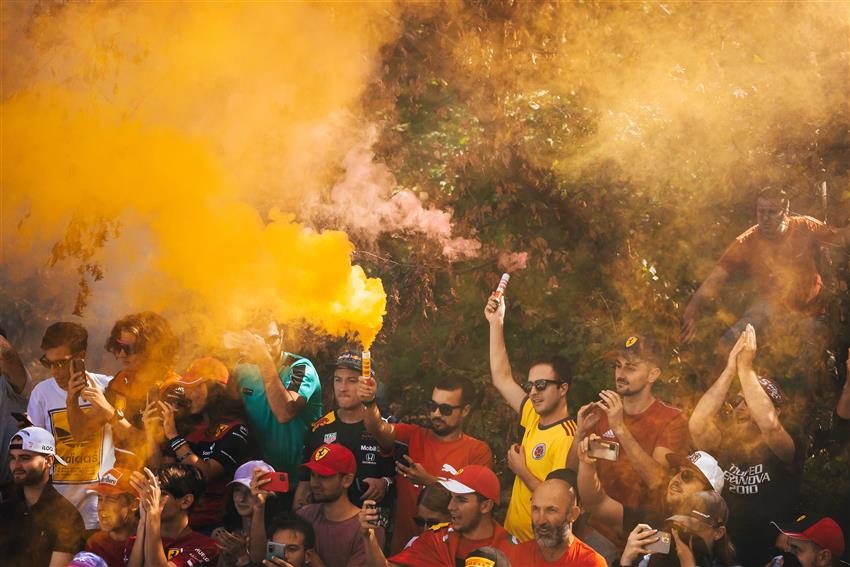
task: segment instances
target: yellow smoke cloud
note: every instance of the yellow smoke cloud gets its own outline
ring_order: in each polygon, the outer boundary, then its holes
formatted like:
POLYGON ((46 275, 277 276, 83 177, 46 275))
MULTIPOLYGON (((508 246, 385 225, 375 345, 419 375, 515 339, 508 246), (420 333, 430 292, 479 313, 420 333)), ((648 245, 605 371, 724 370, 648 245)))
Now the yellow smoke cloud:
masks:
POLYGON ((346 6, 149 3, 64 5, 44 11, 41 4, 5 3, 2 122, 3 258, 10 270, 28 270, 35 262, 25 255, 61 238, 72 217, 81 223, 118 218, 121 236, 93 258, 104 262, 107 286, 118 286, 119 305, 110 306, 109 317, 140 308, 154 308, 189 321, 199 341, 212 341, 221 331, 254 322, 259 315, 309 323, 335 335, 355 334, 368 346, 380 330, 386 302, 382 284, 351 264, 352 244, 342 231, 316 232, 296 222, 291 214, 257 207, 261 202, 296 211, 298 198, 328 185, 348 147, 336 134, 357 124, 357 101, 369 77, 377 49, 393 32, 382 6, 346 6))

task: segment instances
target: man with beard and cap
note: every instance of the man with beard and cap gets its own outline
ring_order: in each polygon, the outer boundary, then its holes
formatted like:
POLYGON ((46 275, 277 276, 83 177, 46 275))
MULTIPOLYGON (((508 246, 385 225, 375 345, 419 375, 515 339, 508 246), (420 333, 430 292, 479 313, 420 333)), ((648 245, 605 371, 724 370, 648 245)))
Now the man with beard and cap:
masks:
POLYGON ((787 537, 787 548, 781 557, 781 561, 777 562, 777 567, 792 567, 796 564, 806 567, 838 567, 839 564, 850 565, 850 563, 841 560, 845 550, 845 540, 841 528, 832 518, 804 515, 791 522, 778 524, 773 521, 772 525, 787 537))
POLYGON ((82 518, 76 508, 54 488, 50 480, 50 472, 55 463, 64 466, 65 462, 56 454, 54 437, 47 430, 37 427, 28 427, 16 432, 8 447, 10 467, 15 484, 15 489, 10 499, 0 505, 0 561, 6 567, 42 567, 66 565, 76 553, 82 549, 85 529, 82 518))
POLYGON ((421 487, 437 482, 445 464, 456 469, 469 465, 481 465, 492 468, 492 452, 485 442, 471 437, 463 432, 463 425, 472 410, 472 404, 475 397, 474 385, 466 378, 444 378, 435 385, 428 406, 432 425, 430 429, 411 424, 390 424, 382 420, 375 401, 376 385, 374 379, 362 379, 358 385, 358 395, 366 407, 365 420, 366 430, 377 439, 382 449, 389 452, 397 441, 407 452, 402 459, 397 460, 397 468, 402 477, 397 477, 397 500, 393 523, 394 531, 390 548, 391 553, 397 553, 418 531, 414 520, 418 493, 421 487))
POLYGON ((489 545, 505 553, 518 542, 492 517, 500 499, 500 485, 495 473, 487 467, 480 465, 469 465, 438 481, 453 495, 449 505, 451 524, 437 524, 417 537, 401 552, 386 559, 374 535, 376 527, 373 522, 377 516, 375 512, 364 507, 360 515, 363 539, 367 542, 368 567, 406 566, 411 567, 463 567, 467 556, 474 550, 489 545))
POLYGON ((101 476, 114 466, 115 456, 112 426, 104 421, 97 422, 91 416, 100 414, 97 402, 90 396, 95 390, 100 394, 112 382, 112 377, 90 372, 84 370, 89 334, 81 325, 71 322, 57 322, 46 329, 41 342, 42 355, 40 362, 52 372, 51 377, 38 383, 31 393, 27 413, 31 424, 49 431, 55 437, 57 454, 70 465, 53 470, 52 481, 55 488, 79 510, 88 531, 98 529, 97 495, 93 490, 101 476))
POLYGON ((129 481, 132 472, 126 469, 114 468, 101 477, 94 490, 99 494, 98 511, 100 530, 89 537, 85 546, 85 550, 96 554, 103 558, 109 567, 124 567, 123 557, 125 545, 130 536, 136 531, 138 519, 139 500, 129 481))
MULTIPOLYGON (((318 447, 326 443, 338 443, 346 447, 356 456, 357 470, 353 483, 349 488, 349 497, 352 503, 359 505, 368 499, 377 503, 381 511, 381 526, 388 527, 392 501, 389 497, 390 489, 394 482, 395 464, 391 455, 381 451, 376 439, 366 431, 364 423, 365 407, 357 396, 357 386, 362 373, 362 361, 360 352, 346 351, 338 357, 334 367, 333 386, 337 409, 328 413, 313 424, 305 445, 305 462, 318 447)), ((307 503, 310 490, 309 470, 304 467, 294 500, 294 509, 299 509, 307 503)))
MULTIPOLYGON (((652 499, 648 502, 641 501, 664 484, 668 464, 665 456, 671 453, 686 453, 688 446, 687 421, 682 411, 656 398, 653 394, 653 385, 661 376, 664 363, 663 349, 654 338, 644 335, 632 335, 621 342, 616 350, 607 355, 614 362, 615 391, 605 390, 599 394, 600 400, 583 406, 578 413, 576 440, 582 440, 592 433, 604 440, 618 443, 620 448, 617 460, 593 461, 605 493, 625 507, 634 508, 653 504, 652 499)), ((572 443, 570 459, 575 458, 573 453, 578 451, 578 443, 572 443)))
MULTIPOLYGON (((356 472, 356 461, 353 453, 341 444, 323 444, 315 450, 309 460, 303 465, 310 473, 310 488, 312 493, 314 504, 309 504, 298 510, 298 514, 312 524, 316 538, 316 551, 326 567, 363 567, 369 564, 366 561, 365 542, 361 535, 359 515, 361 509, 349 500, 348 492, 349 486, 353 483, 356 472)), ((384 542, 384 528, 376 527, 376 539, 382 547, 384 542)))
MULTIPOLYGON (((504 527, 523 542, 533 538, 530 503, 533 490, 544 480, 549 472, 565 465, 577 424, 570 419, 567 398, 572 374, 566 359, 558 355, 541 358, 531 364, 526 382, 520 385, 514 380, 505 343, 504 332, 505 300, 493 294, 485 307, 485 315, 490 327, 490 363, 492 382, 503 398, 520 417, 521 442, 512 446, 508 452, 508 466, 516 474, 504 527)), ((577 461, 571 467, 577 469, 577 461)))
POLYGON ((534 540, 519 544, 508 550, 508 557, 513 564, 531 567, 546 566, 597 567, 606 567, 605 559, 590 547, 575 536, 573 532, 573 525, 581 513, 574 488, 567 482, 554 477, 540 483, 533 492, 531 503, 532 526, 534 535, 534 540))
POLYGON ((594 524, 606 528, 615 538, 622 540, 637 524, 660 525, 671 514, 682 501, 692 493, 704 490, 713 490, 720 495, 724 486, 724 473, 713 456, 699 450, 687 457, 680 454, 667 454, 666 459, 675 472, 669 479, 663 492, 657 491, 653 492, 654 502, 647 501, 647 506, 642 508, 628 507, 606 494, 597 473, 597 460, 588 455, 589 442, 596 437, 592 435, 583 440, 579 445, 579 454, 580 464, 578 476, 579 497, 583 507, 593 518, 594 524))
POLYGON ((769 558, 767 554, 776 535, 769 523, 776 518, 795 517, 802 467, 803 443, 795 440, 780 421, 785 397, 778 385, 770 379, 759 377, 752 366, 757 347, 755 329, 748 324, 728 356, 726 369, 700 399, 691 416, 689 426, 694 443, 699 449, 715 451, 725 471, 728 489, 726 497, 730 510, 729 532, 738 549, 738 556, 745 565, 763 565, 769 558), (729 403, 730 413, 720 421, 716 420, 726 402, 727 396, 737 375, 741 391, 729 403))

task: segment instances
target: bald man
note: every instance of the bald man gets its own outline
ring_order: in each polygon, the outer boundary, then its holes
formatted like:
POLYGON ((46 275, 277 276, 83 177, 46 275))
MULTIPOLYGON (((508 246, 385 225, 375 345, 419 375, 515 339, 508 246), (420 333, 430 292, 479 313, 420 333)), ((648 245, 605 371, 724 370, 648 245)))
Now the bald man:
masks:
POLYGON ((607 567, 604 558, 574 535, 572 529, 573 522, 580 516, 580 509, 576 503, 576 493, 570 483, 563 479, 550 477, 535 488, 531 501, 532 526, 535 539, 505 550, 514 565, 524 565, 529 567, 548 566, 593 567, 607 567))

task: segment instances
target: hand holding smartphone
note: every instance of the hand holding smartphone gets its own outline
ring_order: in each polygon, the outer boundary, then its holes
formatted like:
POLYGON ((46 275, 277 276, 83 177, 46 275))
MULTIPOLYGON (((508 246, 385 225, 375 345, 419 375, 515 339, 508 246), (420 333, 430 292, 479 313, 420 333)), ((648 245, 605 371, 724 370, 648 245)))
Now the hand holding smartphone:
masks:
POLYGON ((261 476, 260 479, 270 479, 269 482, 262 486, 263 489, 272 492, 289 492, 289 487, 288 474, 285 472, 268 472, 261 476))
POLYGON ((650 553, 669 554, 671 546, 672 538, 670 532, 658 531, 656 535, 658 539, 656 542, 646 545, 646 550, 650 553))
POLYGON ((587 456, 594 458, 611 461, 615 461, 618 459, 620 447, 616 441, 609 441, 602 439, 594 438, 589 441, 587 456))

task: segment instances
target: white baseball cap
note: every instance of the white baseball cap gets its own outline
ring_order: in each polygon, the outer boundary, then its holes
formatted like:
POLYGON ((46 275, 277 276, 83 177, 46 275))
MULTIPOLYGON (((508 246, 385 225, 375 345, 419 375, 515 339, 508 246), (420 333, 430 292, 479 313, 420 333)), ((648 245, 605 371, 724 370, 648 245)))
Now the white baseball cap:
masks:
POLYGON ((699 473, 718 494, 721 494, 725 483, 724 472, 714 457, 703 451, 696 451, 688 456, 672 453, 667 454, 667 459, 670 464, 676 466, 689 468, 699 473))
POLYGON ((228 486, 236 483, 241 484, 246 487, 250 487, 254 469, 260 469, 269 472, 275 472, 273 467, 267 463, 261 460, 254 460, 241 464, 235 472, 233 480, 228 483, 228 486))
POLYGON ((31 426, 19 430, 12 438, 9 445, 9 449, 15 448, 19 445, 21 449, 42 454, 52 455, 58 463, 67 466, 67 463, 56 453, 54 436, 48 431, 39 427, 31 426), (14 441, 20 437, 22 443, 18 444, 14 441))

